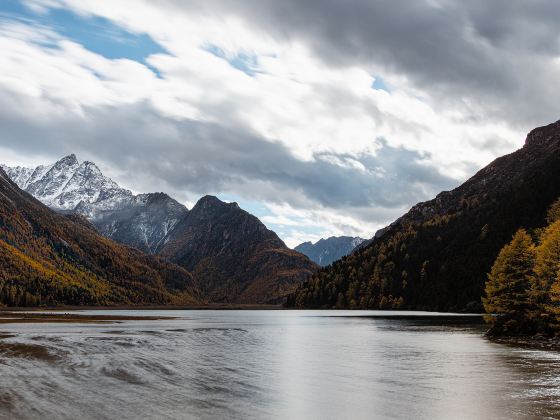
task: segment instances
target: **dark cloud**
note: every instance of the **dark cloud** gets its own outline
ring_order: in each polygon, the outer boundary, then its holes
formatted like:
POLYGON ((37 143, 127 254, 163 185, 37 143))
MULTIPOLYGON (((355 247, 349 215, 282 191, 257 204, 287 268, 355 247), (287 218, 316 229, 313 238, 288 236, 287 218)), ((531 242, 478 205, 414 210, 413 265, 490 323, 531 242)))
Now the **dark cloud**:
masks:
MULTIPOLYGON (((243 127, 225 128, 217 124, 190 120, 179 121, 162 116, 147 103, 115 107, 100 107, 85 109, 83 116, 67 113, 55 118, 36 119, 25 113, 5 111, 14 108, 13 98, 1 94, 0 99, 0 123, 3 128, 0 138, 0 145, 27 155, 32 151, 38 155, 49 154, 54 158, 69 152, 76 152, 112 167, 128 171, 129 183, 138 188, 147 187, 141 178, 158 181, 173 191, 188 191, 202 195, 211 192, 243 190, 250 198, 289 203, 298 206, 305 202, 328 208, 365 207, 376 207, 397 209, 425 198, 455 184, 455 180, 443 175, 435 168, 426 164, 427 155, 400 147, 396 148, 381 140, 377 141, 379 148, 375 154, 344 155, 317 153, 312 161, 303 161, 295 157, 283 143, 268 141, 243 127)), ((33 109, 32 103, 20 103, 19 109, 33 109)))
MULTIPOLYGON (((528 2, 521 0, 402 0, 398 2, 386 0, 158 0, 158 7, 173 13, 202 13, 211 17, 237 15, 247 24, 281 40, 303 42, 330 67, 359 66, 390 81, 391 75, 404 76, 412 84, 427 94, 422 98, 437 110, 451 110, 461 122, 474 125, 497 121, 521 131, 558 119, 560 112, 558 71, 560 64, 560 2, 539 0, 528 2)), ((296 207, 307 208, 311 205, 348 211, 362 220, 381 221, 398 215, 397 211, 453 186, 456 182, 428 163, 429 156, 372 138, 378 148, 376 153, 349 154, 316 153, 311 161, 298 160, 283 143, 263 138, 243 125, 243 106, 234 99, 200 104, 201 114, 223 115, 222 124, 167 118, 147 103, 109 107, 82 108, 80 113, 69 112, 67 104, 56 103, 45 91, 40 99, 11 94, 0 90, 0 145, 25 155, 58 157, 73 152, 129 173, 124 182, 136 189, 160 189, 179 195, 183 192, 201 194, 225 191, 269 202, 288 202, 296 207)), ((361 103, 340 89, 324 87, 322 91, 331 108, 346 114, 368 110, 368 115, 378 124, 390 125, 401 131, 438 130, 404 121, 367 103, 361 103)), ((470 141, 474 145, 497 156, 510 147, 507 139, 491 136, 470 141)))
POLYGON ((453 1, 449 0, 403 0, 396 2, 389 0, 259 0, 213 0, 164 0, 162 4, 180 11, 214 14, 218 11, 223 14, 235 13, 245 19, 248 25, 255 26, 277 37, 305 42, 330 65, 343 66, 356 64, 382 68, 404 75, 416 86, 428 92, 435 102, 443 108, 453 105, 470 110, 468 118, 476 117, 501 119, 525 129, 557 119, 560 112, 558 70, 557 58, 560 54, 560 2, 553 0, 492 0, 453 1))

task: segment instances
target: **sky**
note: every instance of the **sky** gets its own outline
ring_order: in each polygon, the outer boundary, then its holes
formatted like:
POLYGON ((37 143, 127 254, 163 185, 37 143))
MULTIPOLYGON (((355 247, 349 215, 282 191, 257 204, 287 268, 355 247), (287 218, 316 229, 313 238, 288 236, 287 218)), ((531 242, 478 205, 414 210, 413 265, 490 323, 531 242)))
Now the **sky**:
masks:
POLYGON ((0 163, 32 166, 47 163, 71 153, 97 163, 106 175, 135 192, 163 191, 190 207, 204 194, 213 194, 227 201, 233 201, 257 216, 290 246, 328 236, 350 235, 368 238, 407 211, 411 206, 459 185, 495 158, 522 147, 528 130, 560 119, 560 1, 478 0, 467 1, 437 0, 100 0, 1 0, 0 13, 0 163))

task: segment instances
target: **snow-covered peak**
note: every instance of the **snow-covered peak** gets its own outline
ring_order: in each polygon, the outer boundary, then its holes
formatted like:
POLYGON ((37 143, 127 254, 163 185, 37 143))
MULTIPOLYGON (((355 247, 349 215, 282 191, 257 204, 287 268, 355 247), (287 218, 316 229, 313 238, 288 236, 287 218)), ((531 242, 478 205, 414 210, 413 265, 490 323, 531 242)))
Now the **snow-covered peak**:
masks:
POLYGON ((71 154, 62 158, 58 161, 57 161, 55 165, 66 166, 71 167, 79 164, 78 160, 75 154, 71 154))
MULTIPOLYGON (((98 167, 92 162, 87 161, 80 163, 75 154, 71 154, 50 165, 33 168, 17 167, 5 167, 5 170, 12 180, 21 188, 25 190, 50 207, 60 210, 75 210, 80 203, 87 206, 102 200, 110 199, 120 201, 125 198, 132 198, 132 192, 122 188, 109 178, 104 176, 98 167)), ((105 203, 105 207, 111 207, 110 203, 105 203)))
POLYGON ((75 155, 70 155, 61 159, 54 164, 45 172, 43 176, 29 183, 25 189, 34 196, 48 205, 55 208, 59 207, 57 197, 63 192, 66 185, 79 165, 75 155))
POLYGON ((98 202, 101 200, 112 199, 118 196, 123 197, 131 197, 131 192, 122 188, 111 179, 104 176, 98 167, 92 162, 87 161, 82 163, 73 171, 72 175, 57 198, 57 202, 60 208, 69 209, 75 209, 80 202, 90 204, 98 202))

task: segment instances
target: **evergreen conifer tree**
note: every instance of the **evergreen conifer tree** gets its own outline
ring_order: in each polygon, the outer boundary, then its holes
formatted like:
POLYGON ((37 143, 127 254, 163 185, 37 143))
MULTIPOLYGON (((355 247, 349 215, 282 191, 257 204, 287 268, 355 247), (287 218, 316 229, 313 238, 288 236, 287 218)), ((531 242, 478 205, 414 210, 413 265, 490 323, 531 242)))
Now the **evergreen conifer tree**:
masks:
POLYGON ((487 297, 483 299, 485 310, 489 314, 486 318, 491 325, 490 334, 524 334, 533 332, 532 318, 533 304, 530 293, 534 275, 535 257, 535 249, 532 239, 524 229, 519 229, 513 237, 512 241, 501 250, 489 274, 485 289, 487 297))
POLYGON ((547 331, 551 333, 550 329, 558 327, 556 320, 557 316, 560 312, 560 281, 559 277, 560 267, 560 220, 557 220, 546 228, 542 234, 540 244, 536 250, 535 278, 533 283, 532 294, 539 306, 541 314, 541 322, 547 331))

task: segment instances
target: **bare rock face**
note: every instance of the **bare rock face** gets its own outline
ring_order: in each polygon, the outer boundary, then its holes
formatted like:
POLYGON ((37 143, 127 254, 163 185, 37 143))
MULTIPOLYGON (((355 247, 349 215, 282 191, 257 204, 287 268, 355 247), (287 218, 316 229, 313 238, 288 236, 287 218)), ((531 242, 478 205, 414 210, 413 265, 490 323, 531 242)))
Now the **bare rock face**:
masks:
POLYGON ((533 130, 528 134, 524 147, 514 153, 498 158, 456 189, 443 192, 432 200, 415 205, 412 209, 351 255, 321 271, 292 296, 291 303, 297 306, 325 307, 338 306, 354 306, 372 308, 396 308, 442 310, 481 310, 480 300, 487 275, 500 249, 507 243, 518 228, 532 229, 544 226, 547 208, 560 196, 560 121, 533 130))
POLYGON ((192 272, 198 286, 209 300, 215 302, 250 303, 279 303, 319 267, 305 256, 288 248, 273 231, 269 230, 254 216, 239 208, 236 203, 226 203, 213 196, 206 196, 201 199, 168 236, 158 253, 192 272))

